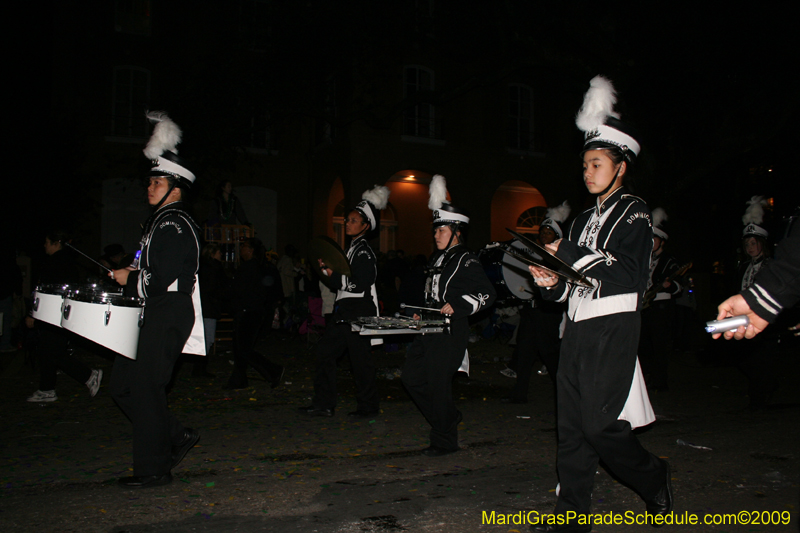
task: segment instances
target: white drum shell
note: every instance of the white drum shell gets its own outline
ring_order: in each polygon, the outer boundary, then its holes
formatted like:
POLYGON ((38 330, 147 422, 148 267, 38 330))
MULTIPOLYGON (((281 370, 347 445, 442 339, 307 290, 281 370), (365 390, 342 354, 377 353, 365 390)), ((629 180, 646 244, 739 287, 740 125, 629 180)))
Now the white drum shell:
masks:
POLYGON ((139 322, 142 311, 142 307, 133 307, 117 306, 107 303, 92 303, 74 300, 67 296, 64 301, 64 309, 61 320, 61 326, 66 329, 95 342, 130 359, 136 359, 140 329, 139 322), (106 324, 106 312, 110 313, 106 324))
POLYGON ((64 298, 63 294, 52 294, 36 290, 33 294, 34 302, 32 310, 32 317, 37 320, 59 327, 61 327, 62 309, 64 298))

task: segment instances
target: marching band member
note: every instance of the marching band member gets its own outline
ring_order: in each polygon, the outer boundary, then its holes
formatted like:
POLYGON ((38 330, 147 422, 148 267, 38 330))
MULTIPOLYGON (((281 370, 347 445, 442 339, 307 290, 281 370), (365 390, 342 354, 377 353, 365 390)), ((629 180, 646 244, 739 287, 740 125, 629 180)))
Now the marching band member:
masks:
MULTIPOLYGON (((769 404, 778 387, 778 383, 775 362, 779 346, 778 331, 774 328, 769 328, 766 332, 750 343, 727 346, 727 357, 734 361, 739 369, 748 379, 749 408, 763 408, 769 404)), ((745 224, 742 235, 742 248, 747 257, 739 266, 739 284, 736 289, 747 291, 752 287, 759 272, 771 262, 771 248, 768 241, 769 235, 763 224, 764 211, 767 201, 761 196, 754 196, 747 202, 748 206, 741 221, 745 224)))
MULTIPOLYGON (((97 394, 102 380, 103 370, 90 368, 72 355, 71 341, 73 334, 67 330, 27 316, 25 321, 28 328, 33 328, 36 340, 35 351, 39 364, 40 377, 39 389, 27 398, 27 402, 55 402, 58 398, 55 389, 59 370, 77 381, 86 385, 92 397, 97 394)), ((66 233, 58 229, 48 232, 44 242, 44 248, 47 256, 40 273, 39 284, 67 285, 80 282, 80 275, 72 251, 65 249, 64 244, 70 242, 66 233)))
POLYGON ((661 208, 657 208, 652 211, 653 237, 653 248, 650 260, 650 272, 648 280, 645 302, 652 296, 650 303, 642 312, 642 323, 638 353, 649 391, 659 391, 664 392, 668 390, 668 361, 672 348, 673 326, 675 319, 675 299, 681 295, 683 289, 678 280, 673 278, 681 268, 673 256, 664 252, 669 236, 664 227, 668 214, 661 208))
MULTIPOLYGON (((746 315, 749 320, 749 324, 727 332, 714 334, 713 338, 717 339, 723 335, 728 340, 735 337, 738 341, 744 338, 751 339, 761 334, 768 325, 774 323, 782 312, 795 306, 800 300, 800 221, 800 207, 797 207, 791 216, 783 239, 778 243, 774 260, 765 268, 759 272, 754 281, 748 288, 722 302, 718 307, 718 321, 731 316, 746 315)), ((797 336, 800 329, 800 323, 789 327, 797 336)))
POLYGON ((463 417, 456 407, 452 395, 452 381, 455 374, 463 368, 468 372, 468 358, 467 351, 469 331, 468 317, 492 305, 496 296, 495 289, 488 279, 478 258, 466 248, 465 241, 470 219, 466 213, 446 202, 447 191, 444 178, 437 174, 431 181, 429 206, 433 211, 433 229, 436 251, 431 258, 425 294, 427 307, 439 308, 441 314, 450 317, 450 334, 417 335, 406 351, 406 359, 402 372, 402 381, 412 399, 431 426, 430 445, 422 453, 433 458, 459 451, 457 427, 463 417))
POLYGON ((166 387, 172 376, 173 368, 193 330, 196 314, 193 298, 199 264, 200 247, 197 226, 185 210, 182 202, 195 180, 195 176, 176 154, 182 131, 162 112, 151 112, 146 116, 157 125, 144 153, 155 164, 149 175, 148 202, 155 210, 146 223, 138 262, 129 269, 115 270, 109 275, 125 288, 125 295, 145 299, 144 321, 140 333, 136 360, 119 356, 115 359, 110 385, 112 396, 133 425, 133 476, 118 479, 119 485, 131 488, 151 487, 168 484, 172 481, 171 471, 199 439, 199 432, 181 425, 167 408, 166 387))
MULTIPOLYGON (((521 319, 518 327, 517 344, 515 349, 517 373, 515 385, 510 396, 501 399, 502 403, 519 404, 527 403, 527 397, 533 365, 537 357, 542 361, 547 373, 554 384, 557 376, 560 345, 560 329, 565 305, 561 303, 544 300, 539 290, 535 292, 532 298, 522 304, 520 311, 521 319)), ((572 211, 565 200, 561 205, 547 209, 545 220, 540 224, 538 242, 544 246, 564 237, 561 226, 572 211)))
POLYGON ((350 276, 335 272, 318 259, 321 268, 328 277, 331 288, 337 291, 333 316, 326 326, 325 332, 317 345, 317 362, 312 405, 300 408, 301 412, 313 416, 334 416, 337 401, 336 380, 336 361, 346 350, 349 354, 356 387, 357 409, 347 415, 356 418, 370 417, 379 413, 379 402, 376 382, 375 365, 370 353, 371 339, 353 333, 347 321, 366 316, 378 316, 379 310, 376 287, 377 270, 376 257, 367 240, 367 234, 379 229, 378 218, 381 210, 387 206, 390 192, 387 187, 377 186, 362 195, 362 199, 348 215, 345 221, 345 233, 352 239, 346 255, 352 271, 350 276))
POLYGON ((557 380, 558 418, 558 472, 560 488, 553 521, 534 527, 535 531, 591 531, 592 525, 586 519, 590 509, 594 477, 599 461, 643 498, 650 514, 665 515, 672 510, 673 503, 669 464, 642 448, 631 427, 648 424, 654 420, 636 355, 640 325, 640 305, 649 274, 649 260, 653 242, 650 212, 644 201, 630 194, 623 185, 640 151, 639 143, 613 110, 616 96, 610 81, 598 75, 593 79, 576 122, 585 135, 583 153, 583 179, 590 193, 597 195, 596 205, 578 216, 572 224, 568 236, 547 246, 556 256, 590 279, 592 288, 564 282, 548 271, 534 267, 529 268, 547 300, 568 301, 567 322, 562 342, 557 380), (579 518, 570 522, 566 518, 567 512, 575 512, 579 518))

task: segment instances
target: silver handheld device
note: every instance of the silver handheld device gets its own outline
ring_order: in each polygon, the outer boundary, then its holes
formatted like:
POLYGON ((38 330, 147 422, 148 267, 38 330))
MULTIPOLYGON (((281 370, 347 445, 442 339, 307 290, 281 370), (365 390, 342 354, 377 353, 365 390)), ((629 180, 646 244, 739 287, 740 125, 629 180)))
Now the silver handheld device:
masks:
POLYGON ((706 323, 705 330, 709 333, 719 333, 734 330, 741 326, 749 326, 749 320, 747 316, 742 315, 740 316, 731 317, 720 320, 710 321, 706 323))

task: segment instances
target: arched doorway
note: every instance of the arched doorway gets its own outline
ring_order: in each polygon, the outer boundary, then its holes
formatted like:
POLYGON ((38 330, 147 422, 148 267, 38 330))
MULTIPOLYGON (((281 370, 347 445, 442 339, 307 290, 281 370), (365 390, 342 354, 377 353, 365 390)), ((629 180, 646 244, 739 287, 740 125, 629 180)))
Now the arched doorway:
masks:
POLYGON ((493 196, 491 206, 491 237, 492 241, 500 242, 509 240, 513 237, 508 233, 507 228, 526 233, 538 234, 539 223, 543 220, 547 205, 546 201, 540 192, 534 187, 525 182, 517 180, 510 180, 499 186, 493 196))

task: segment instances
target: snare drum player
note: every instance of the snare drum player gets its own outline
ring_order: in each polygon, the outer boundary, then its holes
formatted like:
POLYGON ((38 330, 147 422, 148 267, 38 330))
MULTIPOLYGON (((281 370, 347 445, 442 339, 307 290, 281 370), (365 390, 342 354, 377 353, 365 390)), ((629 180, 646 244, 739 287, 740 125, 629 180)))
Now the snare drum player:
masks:
POLYGON ((470 219, 466 212, 446 202, 447 192, 444 176, 436 175, 431 181, 429 206, 433 211, 433 233, 436 249, 429 264, 425 293, 426 307, 439 309, 439 318, 450 317, 450 333, 417 335, 406 351, 406 359, 402 372, 402 381, 409 394, 431 427, 430 446, 421 452, 428 457, 442 456, 459 451, 457 427, 463 417, 455 405, 452 392, 452 380, 461 368, 468 372, 469 365, 467 351, 469 331, 468 317, 492 305, 496 297, 495 289, 487 277, 479 259, 466 248, 465 242, 470 219))
POLYGON ((114 270, 110 275, 125 288, 125 295, 145 299, 144 321, 140 334, 136 360, 116 356, 110 385, 113 398, 133 424, 133 476, 118 479, 119 484, 132 488, 150 487, 168 484, 172 481, 171 471, 200 438, 195 430, 183 427, 169 411, 165 389, 170 380, 174 366, 192 332, 195 316, 192 295, 195 289, 200 247, 197 226, 184 209, 183 199, 196 178, 176 154, 176 145, 180 142, 181 130, 164 113, 151 112, 147 116, 156 126, 144 154, 155 163, 149 175, 148 201, 155 211, 146 222, 138 262, 129 269, 114 270))
POLYGON ((600 460, 619 479, 640 495, 650 515, 666 515, 672 510, 673 504, 669 465, 642 447, 631 429, 654 421, 637 358, 641 301, 649 276, 649 261, 653 243, 650 211, 644 201, 630 194, 623 185, 640 151, 640 146, 632 131, 621 122, 613 109, 616 99, 613 87, 608 79, 598 76, 593 79, 575 123, 586 134, 583 150, 583 178, 588 191, 597 196, 595 206, 577 216, 565 238, 547 246, 550 251, 589 279, 593 287, 567 283, 546 270, 529 267, 546 300, 568 301, 567 322, 562 342, 557 380, 558 424, 558 471, 560 490, 552 520, 533 526, 534 531, 591 531, 592 525, 588 520, 595 474, 600 460), (577 519, 567 520, 568 513, 576 513, 577 519))
POLYGON ((377 186, 362 195, 362 199, 348 215, 345 221, 345 233, 352 239, 346 255, 351 269, 350 277, 334 271, 318 259, 321 271, 329 278, 328 285, 337 292, 332 318, 317 346, 316 374, 314 384, 314 396, 311 405, 300 408, 301 412, 313 416, 334 416, 337 401, 336 378, 336 361, 346 350, 349 354, 356 388, 357 409, 347 415, 352 418, 366 418, 379 414, 379 402, 376 381, 376 368, 370 352, 371 338, 354 334, 348 321, 361 317, 377 316, 379 311, 376 287, 377 269, 376 257, 366 238, 373 230, 377 230, 380 211, 386 207, 390 192, 387 187, 377 186))

